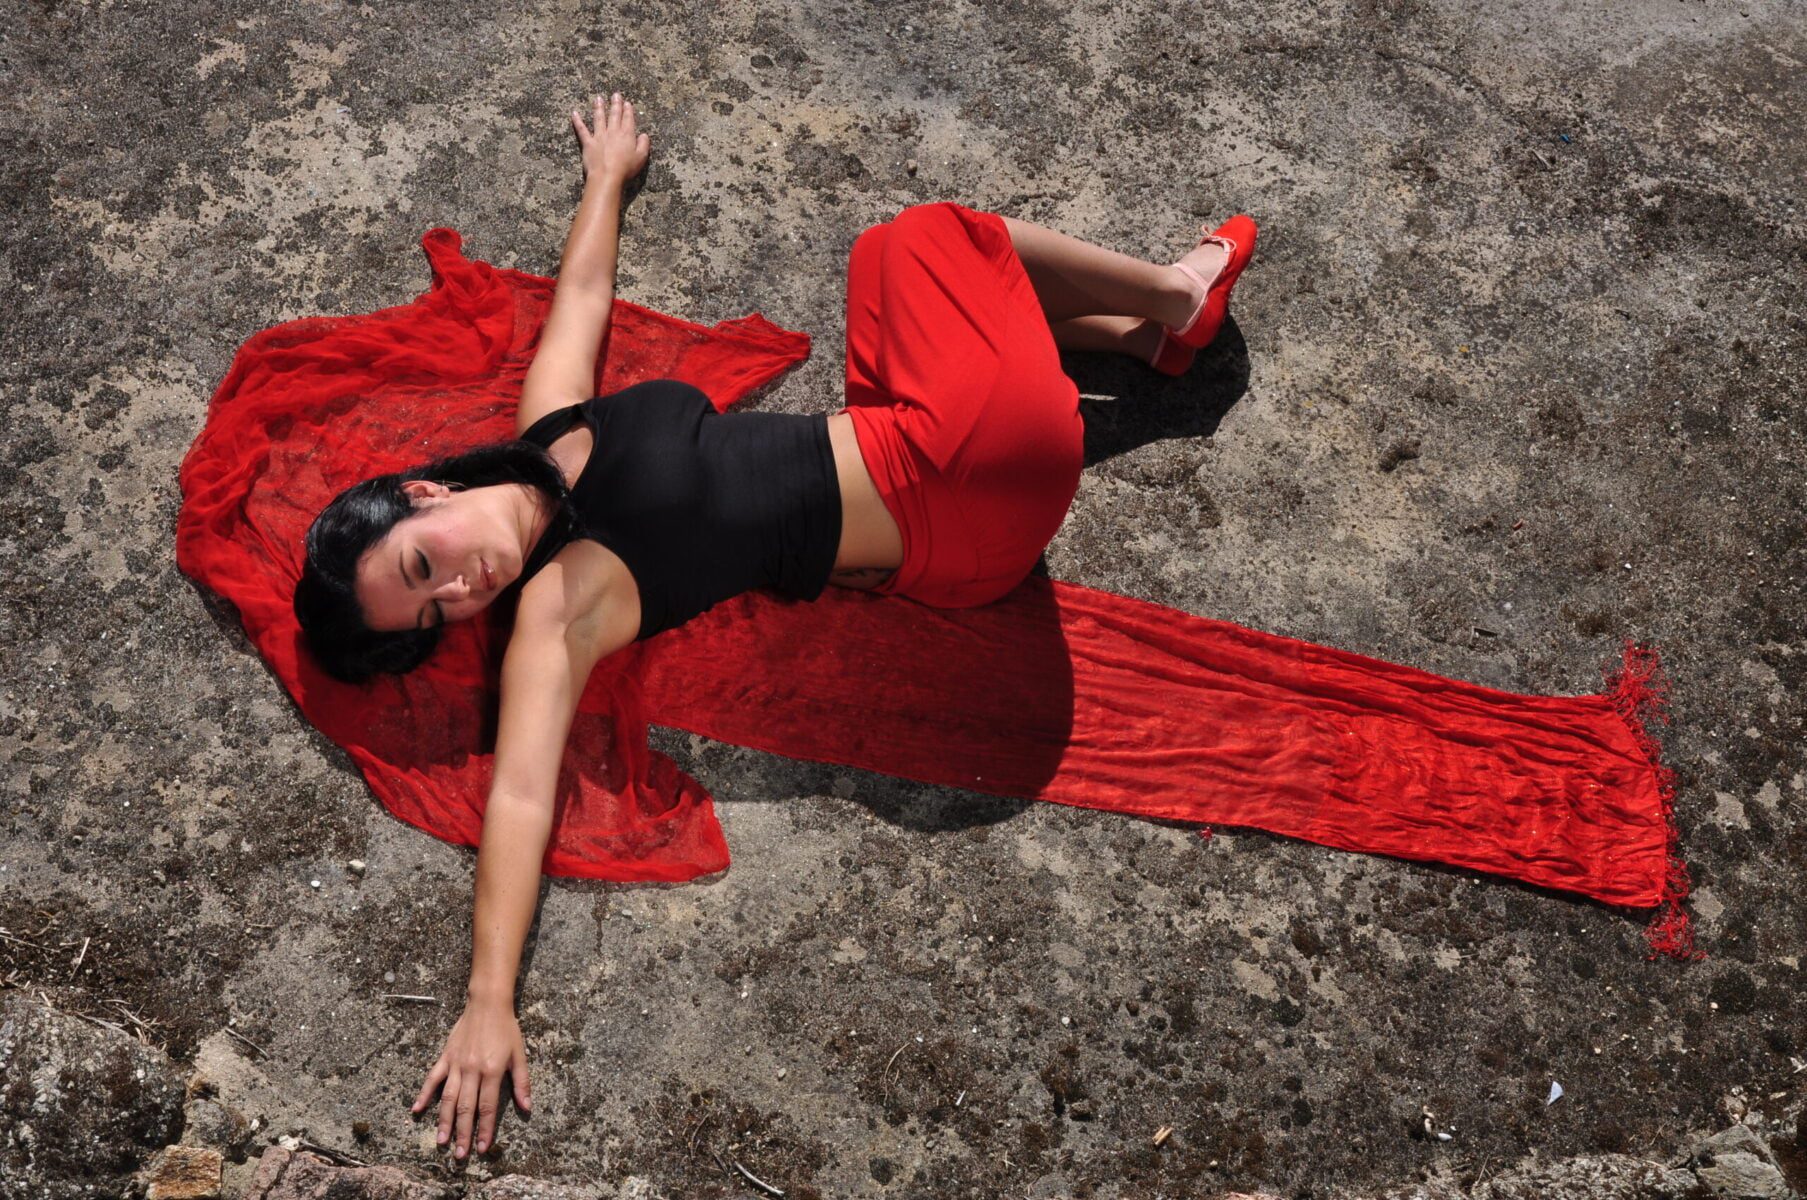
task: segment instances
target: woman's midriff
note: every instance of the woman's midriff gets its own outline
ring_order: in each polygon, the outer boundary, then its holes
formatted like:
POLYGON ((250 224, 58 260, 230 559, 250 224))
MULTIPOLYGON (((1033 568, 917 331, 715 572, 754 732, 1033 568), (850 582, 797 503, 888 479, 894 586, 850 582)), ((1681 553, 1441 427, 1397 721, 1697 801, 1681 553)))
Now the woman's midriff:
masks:
POLYGON ((901 531, 885 505, 862 456, 852 417, 844 411, 829 416, 827 424, 837 472, 842 508, 842 531, 831 582, 842 587, 871 588, 883 582, 903 563, 904 553, 901 531))

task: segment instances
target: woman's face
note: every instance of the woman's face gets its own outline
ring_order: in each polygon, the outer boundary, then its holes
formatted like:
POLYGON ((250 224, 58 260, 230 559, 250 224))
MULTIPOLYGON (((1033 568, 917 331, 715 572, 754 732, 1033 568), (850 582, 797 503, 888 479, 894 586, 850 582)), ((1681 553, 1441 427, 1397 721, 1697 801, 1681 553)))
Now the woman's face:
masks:
POLYGON ((499 486, 454 491, 439 483, 416 480, 402 485, 414 506, 414 514, 400 521, 359 560, 355 589, 366 623, 377 632, 422 628, 474 617, 520 575, 526 555, 517 487, 499 486))

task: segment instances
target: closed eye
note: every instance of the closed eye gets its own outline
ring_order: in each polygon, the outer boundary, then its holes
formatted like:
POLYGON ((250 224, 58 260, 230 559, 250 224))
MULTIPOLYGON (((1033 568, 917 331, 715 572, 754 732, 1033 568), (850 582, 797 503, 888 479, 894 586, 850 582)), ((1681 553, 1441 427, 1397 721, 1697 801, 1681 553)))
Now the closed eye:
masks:
MULTIPOLYGON (((438 601, 431 601, 428 607, 422 609, 416 625, 417 629, 428 629, 444 623, 445 619, 443 608, 438 601), (435 618, 432 622, 425 619, 430 611, 435 618)), ((423 552, 417 549, 416 554, 416 568, 419 574, 418 581, 403 572, 404 579, 411 589, 418 584, 430 584, 430 565, 423 552)))

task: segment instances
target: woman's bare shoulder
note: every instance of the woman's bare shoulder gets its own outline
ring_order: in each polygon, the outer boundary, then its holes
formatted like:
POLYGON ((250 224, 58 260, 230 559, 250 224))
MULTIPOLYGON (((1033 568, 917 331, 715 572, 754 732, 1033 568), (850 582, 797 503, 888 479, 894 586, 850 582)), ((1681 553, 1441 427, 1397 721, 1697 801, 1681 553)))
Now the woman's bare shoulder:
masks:
POLYGON ((622 559, 606 547, 591 540, 576 540, 565 546, 523 587, 516 614, 516 633, 524 629, 557 631, 564 636, 579 634, 613 646, 626 644, 637 636, 640 623, 640 604, 636 583, 622 559))

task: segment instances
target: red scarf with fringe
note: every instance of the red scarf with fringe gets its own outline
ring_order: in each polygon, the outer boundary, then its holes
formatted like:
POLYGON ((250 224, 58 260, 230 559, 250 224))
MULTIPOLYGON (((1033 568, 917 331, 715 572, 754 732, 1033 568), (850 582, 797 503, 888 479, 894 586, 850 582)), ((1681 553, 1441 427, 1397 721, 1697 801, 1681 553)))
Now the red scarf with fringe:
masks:
MULTIPOLYGON (((834 589, 810 605, 751 593, 609 659, 589 679, 569 741, 545 869, 553 874, 617 880, 683 880, 725 869, 729 856, 707 792, 646 742, 648 721, 775 753, 995 794, 1191 822, 1250 827, 1345 849, 1464 867, 1658 913, 1648 932, 1654 952, 1694 957, 1672 815, 1673 787, 1644 721, 1661 719, 1666 686, 1653 652, 1630 646, 1605 695, 1519 696, 1078 586, 1032 579, 996 605, 954 612, 834 589)), ((304 653, 291 605, 307 524, 345 485, 513 435, 513 409, 552 295, 552 280, 464 259, 456 232, 434 229, 422 241, 434 273, 431 289, 412 303, 366 315, 296 320, 254 335, 240 350, 181 469, 180 568, 236 606, 249 637, 311 723, 346 750, 391 813, 452 843, 478 843, 492 761, 498 666, 508 627, 501 613, 450 628, 437 655, 412 674, 355 687, 331 680, 304 653)), ((687 380, 726 409, 806 357, 809 339, 753 316, 706 328, 617 301, 596 387, 603 393, 654 377, 687 380)))

